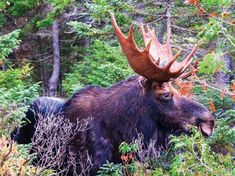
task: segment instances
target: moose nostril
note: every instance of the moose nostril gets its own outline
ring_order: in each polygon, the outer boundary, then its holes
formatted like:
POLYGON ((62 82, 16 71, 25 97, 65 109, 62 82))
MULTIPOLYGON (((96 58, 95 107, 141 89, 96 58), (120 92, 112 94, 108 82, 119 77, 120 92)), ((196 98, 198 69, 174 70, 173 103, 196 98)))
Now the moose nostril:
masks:
POLYGON ((170 97, 170 93, 169 92, 165 92, 161 95, 166 98, 170 97))

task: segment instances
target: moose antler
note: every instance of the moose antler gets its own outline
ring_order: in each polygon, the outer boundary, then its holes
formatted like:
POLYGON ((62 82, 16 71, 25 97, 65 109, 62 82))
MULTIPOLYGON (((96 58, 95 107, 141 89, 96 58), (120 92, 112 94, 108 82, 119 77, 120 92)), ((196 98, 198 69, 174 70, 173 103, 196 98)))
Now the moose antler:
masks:
POLYGON ((139 49, 134 39, 133 28, 130 24, 130 31, 128 36, 125 36, 121 31, 117 24, 115 19, 114 14, 111 13, 111 18, 113 27, 119 41, 121 45, 123 51, 132 69, 138 74, 144 77, 149 80, 157 82, 167 82, 174 78, 181 77, 183 74, 185 78, 184 71, 188 68, 192 61, 192 57, 198 48, 197 44, 191 52, 182 62, 178 63, 176 61, 180 54, 181 50, 174 56, 173 56, 170 43, 170 33, 168 29, 167 36, 167 40, 166 44, 161 44, 158 40, 153 29, 152 31, 147 25, 147 33, 142 25, 141 27, 142 35, 144 40, 145 46, 144 50, 139 49))

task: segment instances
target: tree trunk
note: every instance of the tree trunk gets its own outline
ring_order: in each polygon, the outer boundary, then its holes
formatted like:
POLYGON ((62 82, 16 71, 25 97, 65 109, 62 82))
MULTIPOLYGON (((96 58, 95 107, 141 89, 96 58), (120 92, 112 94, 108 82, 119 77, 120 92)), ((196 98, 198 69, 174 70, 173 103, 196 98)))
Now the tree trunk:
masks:
POLYGON ((54 54, 53 61, 53 71, 51 76, 49 80, 49 96, 56 96, 57 91, 57 87, 59 79, 60 69, 60 56, 59 39, 59 24, 57 20, 55 20, 52 26, 52 30, 53 48, 53 56, 54 54))
MULTIPOLYGON (((215 79, 217 84, 221 85, 222 87, 225 84, 229 84, 230 80, 230 77, 232 77, 232 75, 224 73, 225 72, 220 71, 216 72, 213 76, 215 79)), ((231 56, 229 54, 225 54, 223 58, 224 64, 225 62, 225 67, 228 72, 231 72, 232 71, 232 67, 233 63, 232 65, 233 60, 231 56)))

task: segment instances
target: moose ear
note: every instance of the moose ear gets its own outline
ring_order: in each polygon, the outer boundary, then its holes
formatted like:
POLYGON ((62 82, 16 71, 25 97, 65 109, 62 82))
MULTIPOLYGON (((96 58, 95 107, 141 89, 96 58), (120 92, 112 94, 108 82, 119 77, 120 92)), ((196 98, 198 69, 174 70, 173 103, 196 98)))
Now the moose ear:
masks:
POLYGON ((142 88, 147 89, 151 88, 152 82, 143 77, 140 77, 139 82, 142 88))
POLYGON ((201 132, 204 136, 211 136, 213 132, 213 128, 208 124, 204 123, 202 123, 199 128, 201 132))

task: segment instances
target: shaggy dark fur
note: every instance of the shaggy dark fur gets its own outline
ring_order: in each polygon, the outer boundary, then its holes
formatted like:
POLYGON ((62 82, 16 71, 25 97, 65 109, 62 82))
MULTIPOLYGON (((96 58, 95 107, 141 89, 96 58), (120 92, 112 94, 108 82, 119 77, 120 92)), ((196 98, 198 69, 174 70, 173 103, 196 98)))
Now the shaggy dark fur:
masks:
POLYGON ((90 86, 83 89, 73 95, 64 105, 64 110, 65 117, 70 119, 74 124, 78 120, 86 119, 94 117, 87 132, 77 134, 71 144, 71 152, 75 154, 79 160, 79 154, 85 152, 87 149, 92 158, 94 166, 91 175, 95 175, 98 168, 108 161, 116 162, 120 162, 120 154, 118 151, 119 144, 124 141, 128 143, 135 139, 140 132, 143 136, 146 145, 153 136, 157 139, 157 146, 164 146, 168 135, 178 132, 189 132, 189 125, 197 125, 205 135, 209 135, 212 133, 214 125, 214 121, 210 112, 202 105, 190 99, 174 94, 165 87, 161 87, 156 83, 149 82, 138 76, 133 76, 126 80, 122 81, 111 87, 106 89, 95 86, 90 86))
POLYGON ((35 99, 31 105, 26 113, 26 117, 22 120, 23 126, 14 130, 11 136, 13 140, 20 144, 26 144, 31 143, 31 139, 33 136, 37 125, 37 121, 39 118, 39 116, 44 117, 60 115, 62 107, 63 106, 65 102, 63 99, 48 97, 41 97, 36 99, 35 99))

